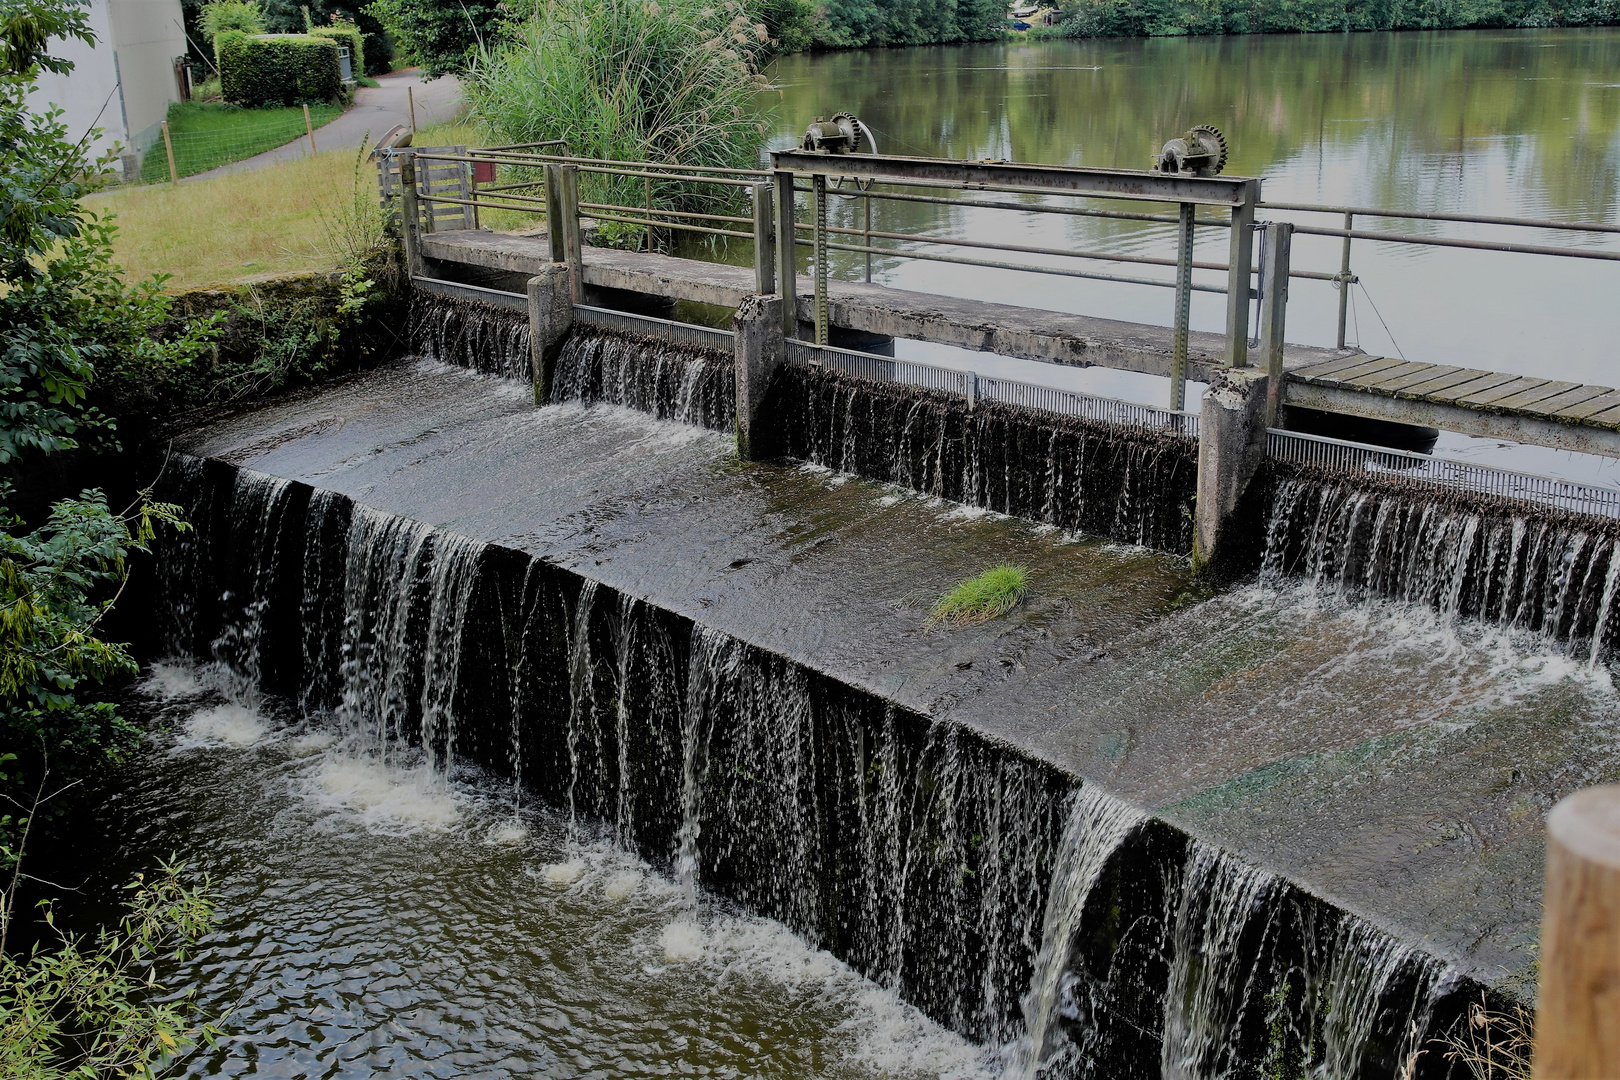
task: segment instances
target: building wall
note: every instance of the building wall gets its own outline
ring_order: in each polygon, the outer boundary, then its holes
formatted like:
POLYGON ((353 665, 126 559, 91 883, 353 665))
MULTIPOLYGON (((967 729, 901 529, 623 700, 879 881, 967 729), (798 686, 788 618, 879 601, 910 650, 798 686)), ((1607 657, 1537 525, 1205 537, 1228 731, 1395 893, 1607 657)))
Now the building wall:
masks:
POLYGON ((52 52, 73 62, 73 69, 65 74, 42 73, 27 102, 35 112, 54 106, 63 110, 61 121, 67 125, 70 138, 77 140, 93 126, 102 132, 90 145, 93 158, 116 148, 136 157, 158 138, 158 125, 165 118, 169 104, 180 98, 172 61, 186 51, 179 0, 90 0, 89 21, 96 38, 94 47, 76 40, 54 42, 52 52))

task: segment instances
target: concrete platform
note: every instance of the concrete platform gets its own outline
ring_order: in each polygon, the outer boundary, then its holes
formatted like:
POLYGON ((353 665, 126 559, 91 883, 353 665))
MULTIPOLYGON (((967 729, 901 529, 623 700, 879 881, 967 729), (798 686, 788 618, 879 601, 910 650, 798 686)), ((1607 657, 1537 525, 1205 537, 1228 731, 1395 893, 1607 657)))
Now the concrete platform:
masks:
POLYGON ((969 725, 1149 808, 1163 820, 1266 866, 1510 992, 1528 993, 1538 931, 1544 811, 1574 788, 1620 779, 1620 702, 1606 672, 1503 634, 1456 628, 1401 604, 1346 606, 1296 586, 1200 592, 1184 561, 1139 549, 1064 537, 1022 522, 975 514, 919 496, 789 465, 739 463, 731 439, 617 409, 563 405, 534 410, 527 386, 427 364, 395 366, 195 432, 185 449, 344 493, 362 503, 530 553, 922 712, 969 725), (962 631, 924 630, 928 604, 951 585, 995 561, 1019 561, 1031 569, 1031 598, 1006 619, 962 631))

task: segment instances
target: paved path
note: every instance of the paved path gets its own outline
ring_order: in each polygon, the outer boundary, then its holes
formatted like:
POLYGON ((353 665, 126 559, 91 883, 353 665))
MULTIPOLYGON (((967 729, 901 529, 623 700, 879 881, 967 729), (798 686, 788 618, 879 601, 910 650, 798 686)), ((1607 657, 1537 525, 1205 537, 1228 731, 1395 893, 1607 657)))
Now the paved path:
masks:
MULTIPOLYGON (((408 89, 414 93, 417 126, 422 128, 454 119, 462 104, 461 88, 454 76, 445 76, 425 83, 415 69, 379 76, 377 88, 360 87, 356 93, 356 104, 339 117, 314 131, 317 150, 355 149, 365 142, 374 142, 397 124, 411 126, 408 89)), ((202 180, 233 173, 257 169, 279 162, 303 157, 309 153, 307 135, 272 150, 192 176, 186 180, 202 180)))

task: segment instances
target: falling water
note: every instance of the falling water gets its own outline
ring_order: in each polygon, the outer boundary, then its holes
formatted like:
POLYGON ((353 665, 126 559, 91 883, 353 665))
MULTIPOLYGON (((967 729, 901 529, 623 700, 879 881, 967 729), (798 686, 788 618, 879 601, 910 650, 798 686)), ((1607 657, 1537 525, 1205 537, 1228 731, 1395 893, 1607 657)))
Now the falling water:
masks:
POLYGON ((529 322, 526 312, 471 300, 447 297, 417 290, 412 294, 409 335, 413 351, 421 358, 476 370, 482 373, 527 380, 532 377, 532 365, 529 322))
POLYGON ((558 354, 551 399, 602 402, 630 407, 660 418, 730 432, 735 423, 735 379, 732 358, 688 345, 629 335, 596 327, 576 327, 558 354))
POLYGON ((991 1045, 1019 1043, 1020 1077, 1085 1043, 1073 1076, 1148 1071, 1161 1062, 1166 1076, 1210 1077, 1286 1058, 1334 1079, 1391 1071, 1429 1029, 1434 1002, 1452 988, 1432 959, 1213 848, 1193 843, 1101 792, 957 724, 932 720, 558 566, 246 470, 183 460, 164 495, 184 504, 198 534, 165 543, 165 577, 174 642, 227 642, 218 655, 317 714, 332 713, 378 752, 432 761, 440 772, 471 765, 517 777, 534 798, 572 814, 582 838, 597 827, 696 890, 716 892, 783 923, 961 1034, 991 1045), (1296 1019, 1270 1037, 1279 1009, 1296 1019))
POLYGON ((1085 913, 1086 903, 1111 856, 1146 817, 1140 810, 1107 795, 1093 785, 1085 785, 1075 795, 1056 863, 1053 884, 1047 898, 1040 948, 1024 1010, 1027 1034, 1019 1050, 1012 1076, 1034 1079, 1052 1051, 1060 987, 1069 964, 1071 943, 1085 913))
POLYGON ((1350 596, 1388 597, 1574 644, 1595 661, 1613 649, 1616 638, 1614 593, 1620 570, 1620 522, 1533 505, 1388 480, 1348 478, 1324 470, 1278 469, 1265 536, 1263 567, 1267 576, 1295 575, 1350 596))
POLYGON ((810 462, 958 502, 1098 536, 1183 553, 1191 551, 1197 451, 1196 440, 985 402, 972 409, 962 399, 910 386, 873 382, 808 367, 784 365, 772 380, 771 407, 782 420, 786 453, 810 462))

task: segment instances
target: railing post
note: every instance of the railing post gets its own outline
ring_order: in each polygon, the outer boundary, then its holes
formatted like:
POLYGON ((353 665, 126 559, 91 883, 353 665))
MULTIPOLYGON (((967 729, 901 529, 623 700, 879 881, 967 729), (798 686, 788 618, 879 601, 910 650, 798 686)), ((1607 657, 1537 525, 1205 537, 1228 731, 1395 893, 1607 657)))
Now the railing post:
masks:
POLYGON ((1177 411, 1185 409, 1185 388, 1189 344, 1195 204, 1183 203, 1179 205, 1178 244, 1173 340, 1172 344, 1170 408, 1177 411))
POLYGON ((544 168, 547 235, 550 249, 550 261, 554 263, 565 263, 567 259, 563 231, 561 223, 564 217, 562 207, 562 183, 560 166, 555 164, 546 164, 544 168))
POLYGON ((1286 222, 1271 222, 1263 226, 1267 235, 1263 249, 1261 269, 1260 353, 1268 376, 1266 414, 1266 427, 1276 426, 1283 391, 1285 333, 1291 247, 1293 224, 1286 222))
MULTIPOLYGON (((872 199, 869 192, 863 196, 863 246, 870 249, 871 245, 872 211, 872 199)), ((870 285, 872 278, 872 252, 868 249, 864 253, 864 281, 870 285)))
POLYGON ((815 172, 812 176, 813 215, 813 255, 815 344, 826 345, 829 340, 828 311, 828 199, 826 174, 815 172))
POLYGON ((419 238, 420 222, 417 189, 415 155, 411 150, 398 151, 401 201, 401 235, 408 272, 412 276, 423 276, 424 270, 419 238))
POLYGON ((1580 790, 1557 803, 1547 818, 1548 841, 1539 958, 1540 981, 1536 1014, 1533 1074, 1536 1080, 1613 1080, 1620 1077, 1620 941, 1620 785, 1607 785, 1580 790))
MULTIPOLYGON (((1346 348, 1347 319, 1351 278, 1350 262, 1351 256, 1351 237, 1347 235, 1343 239, 1341 268, 1338 281, 1339 293, 1337 336, 1337 347, 1342 350, 1346 348)), ((1353 230, 1354 214, 1346 211, 1345 218, 1345 232, 1353 230)))
POLYGON ((797 257, 794 176, 791 171, 779 170, 774 173, 776 229, 777 292, 783 297, 781 317, 784 337, 789 338, 797 337, 797 286, 796 273, 797 257))
POLYGON ((1248 366, 1248 328, 1251 293, 1250 277, 1253 252, 1253 225, 1261 184, 1258 179, 1244 182, 1242 202, 1232 208, 1227 292, 1226 348, 1223 363, 1228 369, 1248 366))
POLYGON ((771 295, 775 293, 776 265, 773 238, 773 199, 771 185, 763 183, 752 186, 754 262, 756 281, 756 294, 771 295))
POLYGON ((560 169, 561 228, 565 260, 570 268, 571 292, 574 304, 582 304, 584 300, 584 275, 582 245, 579 216, 578 167, 573 165, 562 165, 560 169))

